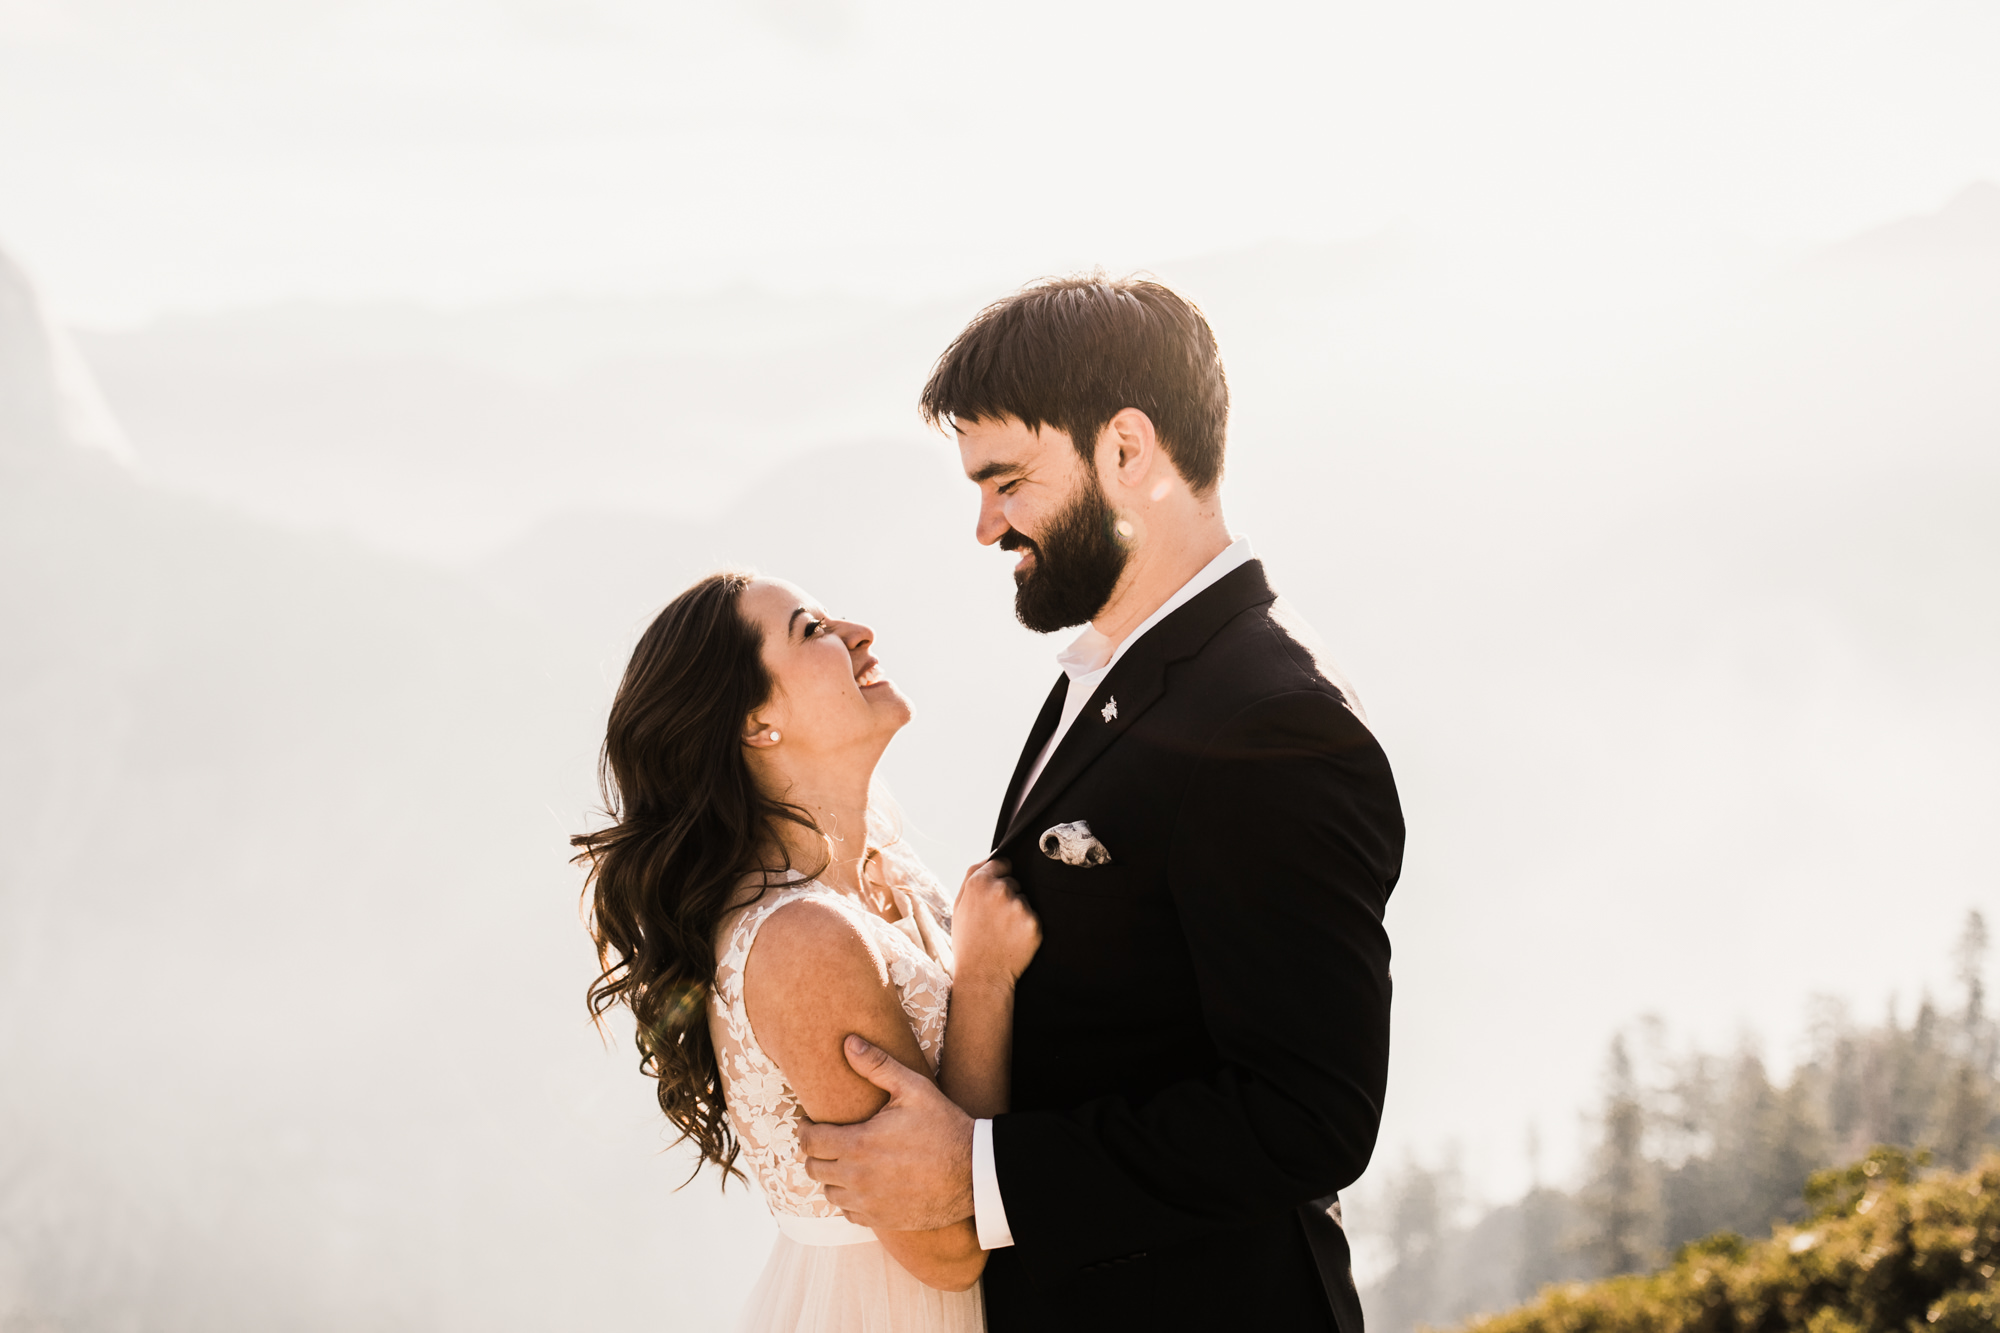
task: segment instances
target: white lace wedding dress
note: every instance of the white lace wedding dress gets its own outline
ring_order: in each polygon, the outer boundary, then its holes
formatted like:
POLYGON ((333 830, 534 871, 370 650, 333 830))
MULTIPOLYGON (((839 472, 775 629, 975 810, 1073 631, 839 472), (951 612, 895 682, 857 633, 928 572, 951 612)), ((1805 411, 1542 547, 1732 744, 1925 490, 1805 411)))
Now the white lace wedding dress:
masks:
POLYGON ((982 1333, 985 1319, 979 1287, 956 1294, 926 1287, 891 1258, 872 1231, 844 1219, 806 1172, 797 1131, 807 1117, 779 1068, 758 1044, 745 1011, 742 974, 760 928, 775 913, 796 902, 824 903, 851 919, 884 965, 934 1074, 941 1058, 952 966, 949 905, 935 880, 910 851, 894 843, 884 850, 898 921, 888 921, 845 893, 797 875, 743 911, 723 934, 709 1017, 728 1110, 742 1149, 741 1160, 762 1188, 780 1233, 737 1327, 739 1333, 982 1333))

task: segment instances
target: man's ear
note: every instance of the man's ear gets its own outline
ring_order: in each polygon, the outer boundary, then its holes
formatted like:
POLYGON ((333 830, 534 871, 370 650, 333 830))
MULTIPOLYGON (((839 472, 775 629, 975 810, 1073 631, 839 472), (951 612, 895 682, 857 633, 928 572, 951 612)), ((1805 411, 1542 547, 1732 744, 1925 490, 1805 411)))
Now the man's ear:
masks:
POLYGON ((1103 439, 1110 447, 1110 458, 1100 457, 1100 466, 1108 462, 1114 472, 1130 486, 1149 473, 1161 450, 1151 418, 1140 409, 1128 407, 1119 411, 1107 424, 1103 439))

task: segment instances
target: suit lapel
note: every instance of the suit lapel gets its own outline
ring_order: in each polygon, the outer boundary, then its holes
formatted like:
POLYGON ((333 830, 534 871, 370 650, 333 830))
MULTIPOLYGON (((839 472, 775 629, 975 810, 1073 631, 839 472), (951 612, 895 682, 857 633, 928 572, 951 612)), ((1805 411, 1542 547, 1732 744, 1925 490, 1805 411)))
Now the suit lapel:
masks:
MULTIPOLYGON (((1274 599, 1258 560, 1250 560, 1189 601, 1133 643, 1082 710, 1012 819, 1002 812, 1003 833, 993 843, 996 849, 1010 840, 1068 787, 1165 692, 1167 666, 1198 653, 1219 628, 1245 609, 1274 599)), ((1032 759, 1053 729, 1054 721, 1043 731, 1042 721, 1059 717, 1061 699, 1066 695, 1066 678, 1052 696, 1036 726, 1041 742, 1032 741, 1007 795, 1010 807, 1032 759)))
POLYGON ((1163 693, 1165 663, 1154 653, 1141 657, 1142 640, 1114 667, 1068 731, 996 846, 1003 845, 1039 814, 1163 693), (1116 699, 1114 715, 1106 717, 1107 706, 1116 699))
POLYGON ((1059 676, 1032 728, 1011 778, 996 821, 994 848, 998 847, 1019 797, 1021 787, 1037 758, 1057 727, 1067 695, 1069 681, 1066 674, 1059 676))

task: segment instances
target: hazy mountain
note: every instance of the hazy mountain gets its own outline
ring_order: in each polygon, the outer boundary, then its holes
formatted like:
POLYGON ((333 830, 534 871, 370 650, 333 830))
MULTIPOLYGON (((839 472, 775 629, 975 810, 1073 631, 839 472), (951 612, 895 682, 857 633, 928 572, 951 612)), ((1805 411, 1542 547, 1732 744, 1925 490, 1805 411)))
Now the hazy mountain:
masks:
POLYGON ((660 1156, 659 1120, 623 1046, 608 1056, 581 1016, 588 957, 562 838, 582 809, 601 690, 582 659, 456 577, 158 492, 70 434, 31 297, 14 283, 0 312, 0 401, 9 404, 0 483, 0 1030, 0 1327, 78 1329, 711 1327, 727 1318, 763 1253, 769 1224, 746 1191, 721 1207, 709 1184, 675 1197, 682 1165, 660 1156))
POLYGON ((1903 220, 1879 227, 1833 248, 1830 258, 1836 261, 1864 258, 1919 265, 2000 262, 2000 183, 1980 182, 1966 188, 1938 213, 1903 220))
MULTIPOLYGON (((1203 301, 1221 333, 1237 396, 1237 506, 1271 490, 1265 472, 1332 453, 1392 526, 1435 515, 1456 522, 1496 497, 1593 513, 1667 486, 1900 465, 1915 455, 1984 466, 1974 420, 1990 420, 1993 393, 1973 371, 1994 346, 1992 293, 2000 252, 1993 186, 1975 186, 1939 214, 1892 225, 1799 262, 1707 245, 1597 256, 1470 252, 1405 230, 1342 245, 1280 243, 1157 266, 1203 301)), ((155 479, 296 523, 351 531, 374 543, 454 562, 482 555, 564 509, 616 507, 699 517, 781 463, 832 442, 917 439, 915 391, 944 342, 993 291, 917 307, 836 295, 796 299, 737 290, 642 299, 556 299, 483 309, 295 305, 167 319, 134 331, 85 333, 80 342, 155 479)))
POLYGON ((89 353, 125 420, 143 422, 145 469, 167 484, 306 526, 339 528, 391 548, 454 561, 493 547, 555 511, 615 504, 687 516, 710 509, 783 460, 827 443, 887 435, 918 438, 910 412, 913 386, 961 317, 957 310, 913 312, 845 300, 789 300, 728 292, 716 296, 634 302, 554 301, 488 311, 449 313, 410 307, 331 308, 299 306, 170 322, 136 333, 88 335, 89 353))
POLYGON ((45 319, 28 278, 4 252, 0 252, 0 371, 0 453, 26 458, 60 447, 93 449, 129 462, 131 449, 78 357, 67 334, 45 319))

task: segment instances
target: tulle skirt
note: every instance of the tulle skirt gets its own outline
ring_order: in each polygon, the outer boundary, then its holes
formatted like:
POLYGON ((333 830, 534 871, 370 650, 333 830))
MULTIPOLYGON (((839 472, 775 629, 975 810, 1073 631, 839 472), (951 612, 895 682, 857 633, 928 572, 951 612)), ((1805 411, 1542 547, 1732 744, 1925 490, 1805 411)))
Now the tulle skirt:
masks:
POLYGON ((963 1292, 946 1292, 927 1287, 898 1264, 878 1241, 831 1245, 804 1244, 781 1233, 738 1321, 736 1333, 983 1333, 985 1326, 982 1295, 978 1284, 963 1292))

